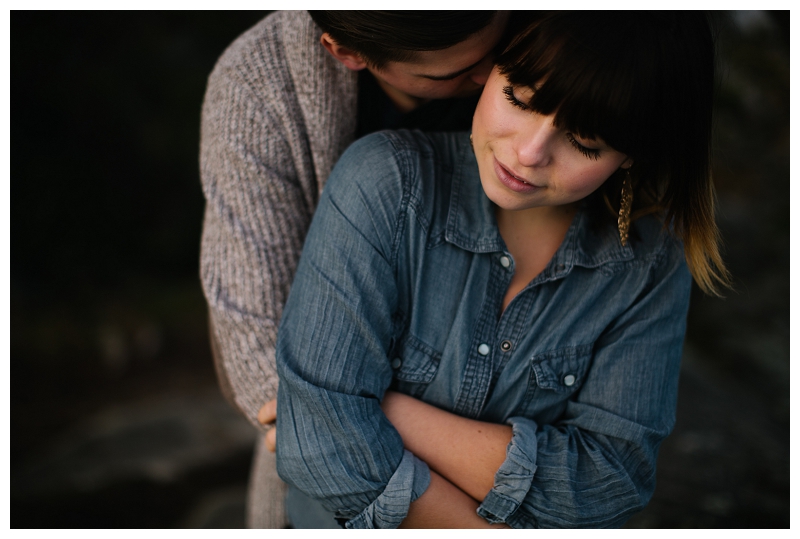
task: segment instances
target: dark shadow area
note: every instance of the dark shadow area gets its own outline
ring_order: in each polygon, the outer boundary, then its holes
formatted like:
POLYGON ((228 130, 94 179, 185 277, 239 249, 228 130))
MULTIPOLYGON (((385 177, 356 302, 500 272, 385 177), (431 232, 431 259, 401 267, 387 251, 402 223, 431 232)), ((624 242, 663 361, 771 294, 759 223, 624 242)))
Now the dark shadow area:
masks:
MULTIPOLYGON (((13 528, 125 528, 242 527, 245 486, 256 431, 223 401, 217 388, 208 343, 205 302, 199 285, 198 265, 203 203, 198 174, 199 117, 206 79, 225 46, 267 12, 15 12, 11 13, 11 169, 12 187, 10 505, 13 528)), ((682 374, 676 430, 661 448, 657 491, 648 508, 629 522, 628 527, 785 528, 789 520, 789 13, 747 12, 720 17, 720 87, 715 123, 715 177, 719 192, 719 220, 736 289, 724 299, 693 296, 682 374)))
POLYGON ((198 177, 199 120, 206 79, 220 53, 236 36, 265 16, 266 12, 13 12, 12 18, 11 102, 13 199, 11 385, 11 526, 16 527, 140 527, 211 526, 232 502, 224 494, 238 488, 237 515, 228 525, 243 525, 242 502, 255 431, 219 398, 208 343, 206 309, 198 278, 199 241, 204 203, 198 177), (206 520, 192 515, 192 510, 204 504, 210 507, 206 520), (185 422, 176 412, 179 403, 193 403, 184 407, 185 422))

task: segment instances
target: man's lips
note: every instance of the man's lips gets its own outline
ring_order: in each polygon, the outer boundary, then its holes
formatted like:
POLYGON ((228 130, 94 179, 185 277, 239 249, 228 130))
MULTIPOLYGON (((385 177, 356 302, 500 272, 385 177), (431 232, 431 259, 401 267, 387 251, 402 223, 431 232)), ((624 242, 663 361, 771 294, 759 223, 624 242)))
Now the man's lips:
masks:
POLYGON ((516 176, 506 168, 494 157, 494 166, 495 172, 499 180, 507 187, 515 192, 526 193, 539 189, 539 187, 528 182, 516 176))

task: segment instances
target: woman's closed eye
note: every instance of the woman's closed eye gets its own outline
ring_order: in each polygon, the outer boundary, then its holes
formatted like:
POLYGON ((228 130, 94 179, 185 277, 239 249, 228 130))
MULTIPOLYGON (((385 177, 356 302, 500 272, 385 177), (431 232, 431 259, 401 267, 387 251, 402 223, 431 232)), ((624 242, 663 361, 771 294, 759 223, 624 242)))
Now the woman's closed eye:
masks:
POLYGON ((588 158, 596 160, 600 158, 600 150, 595 148, 589 148, 579 143, 573 134, 568 132, 566 134, 567 138, 573 147, 584 155, 588 158))
POLYGON ((503 92, 509 102, 514 106, 522 110, 527 111, 532 109, 525 103, 515 96, 514 89, 511 85, 508 85, 503 88, 503 92))

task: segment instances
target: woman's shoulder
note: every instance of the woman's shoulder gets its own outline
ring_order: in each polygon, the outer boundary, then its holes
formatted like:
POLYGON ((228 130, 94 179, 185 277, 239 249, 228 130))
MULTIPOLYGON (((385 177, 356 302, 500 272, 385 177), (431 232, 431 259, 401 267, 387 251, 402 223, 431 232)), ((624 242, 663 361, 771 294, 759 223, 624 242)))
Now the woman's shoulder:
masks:
POLYGON ((632 263, 651 275, 657 275, 670 274, 676 271, 687 275, 687 282, 690 282, 688 267, 686 262, 683 243, 665 222, 661 215, 651 214, 642 217, 632 222, 630 240, 629 244, 633 253, 632 263))
POLYGON ((371 191, 388 187, 387 183, 396 185, 406 191, 424 191, 426 187, 438 182, 451 173, 457 163, 465 142, 468 144, 468 134, 459 132, 451 133, 426 133, 416 130, 384 130, 367 135, 355 141, 345 152, 338 161, 329 181, 356 183, 371 191))
POLYGON ((626 245, 622 245, 616 223, 595 211, 587 211, 576 233, 574 246, 580 265, 600 268, 605 272, 613 272, 627 270, 648 272, 652 269, 663 266, 685 265, 685 261, 682 242, 670 229, 660 215, 652 214, 645 215, 631 222, 629 237, 626 245))
POLYGON ((409 157, 423 159, 435 157, 439 160, 447 161, 453 159, 463 145, 465 140, 468 144, 468 132, 425 132, 418 130, 399 129, 397 130, 382 130, 364 136, 353 142, 347 152, 369 152, 386 151, 399 154, 405 158, 409 157))
POLYGON ((376 132, 355 141, 339 159, 326 184, 323 196, 350 213, 363 212, 367 216, 384 218, 398 222, 408 222, 400 216, 414 214, 414 220, 429 229, 446 218, 451 197, 453 178, 457 176, 460 162, 464 159, 469 147, 468 133, 424 133, 419 131, 399 130, 376 132))
POLYGON ((649 214, 635 220, 631 224, 631 243, 639 256, 644 256, 649 258, 654 257, 663 256, 664 252, 670 250, 674 251, 678 250, 682 251, 683 246, 680 240, 672 231, 668 224, 666 224, 662 216, 658 214, 649 214))

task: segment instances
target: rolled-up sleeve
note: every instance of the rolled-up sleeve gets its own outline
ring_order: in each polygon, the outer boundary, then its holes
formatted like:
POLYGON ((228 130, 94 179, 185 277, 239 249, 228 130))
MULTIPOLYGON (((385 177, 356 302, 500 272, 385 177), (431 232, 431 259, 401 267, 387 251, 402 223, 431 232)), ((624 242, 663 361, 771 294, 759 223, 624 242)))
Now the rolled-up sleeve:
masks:
POLYGON ((352 528, 397 527, 405 517, 410 503, 425 491, 430 480, 428 466, 403 449, 402 439, 383 413, 379 405, 393 377, 387 354, 393 334, 392 315, 396 310, 397 292, 393 271, 396 230, 404 195, 399 161, 385 137, 364 138, 345 153, 330 178, 311 227, 281 323, 277 347, 277 362, 280 379, 277 426, 277 459, 279 476, 321 503, 352 528))
POLYGON ((591 364, 582 388, 567 404, 561 419, 553 424, 538 425, 530 419, 515 416, 509 419, 513 432, 506 459, 495 476, 494 486, 478 509, 479 514, 491 522, 505 522, 515 528, 586 528, 619 527, 634 513, 644 508, 654 492, 657 449, 674 425, 679 371, 691 285, 691 279, 680 246, 669 239, 642 278, 641 292, 635 300, 602 335, 593 347, 591 364))
POLYGON ((430 482, 430 476, 428 466, 406 449, 400 464, 384 490, 375 501, 368 506, 354 518, 347 522, 346 527, 354 529, 378 529, 397 528, 407 515, 410 503, 416 500, 427 488, 430 482))
POLYGON ((515 417, 508 420, 512 427, 512 439, 507 448, 506 459, 495 475, 495 484, 493 488, 487 495, 478 509, 478 514, 491 523, 505 522, 516 510, 529 491, 536 468, 537 446, 536 432, 538 427, 534 421, 521 417, 515 417))

